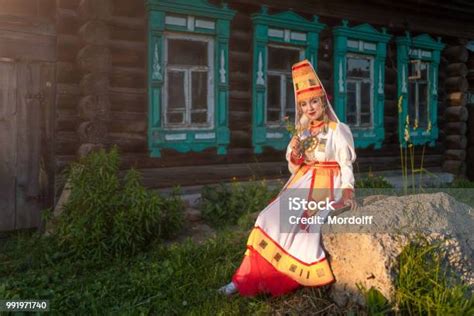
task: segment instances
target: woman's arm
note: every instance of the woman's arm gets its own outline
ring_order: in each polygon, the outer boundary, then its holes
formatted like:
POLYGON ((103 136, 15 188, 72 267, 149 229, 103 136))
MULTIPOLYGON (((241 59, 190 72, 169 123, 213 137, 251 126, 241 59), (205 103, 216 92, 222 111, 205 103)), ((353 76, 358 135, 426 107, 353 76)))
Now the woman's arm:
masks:
POLYGON ((343 123, 338 123, 335 133, 335 138, 334 142, 335 146, 335 158, 338 163, 340 167, 341 173, 341 189, 343 189, 343 197, 344 201, 352 199, 354 191, 354 182, 353 167, 352 165, 356 158, 356 154, 354 148, 354 143, 351 131, 347 125, 343 123))
POLYGON ((299 153, 298 147, 299 149, 299 138, 295 136, 293 136, 287 148, 286 157, 288 164, 289 171, 293 174, 299 167, 303 162, 304 160, 303 154, 299 153))

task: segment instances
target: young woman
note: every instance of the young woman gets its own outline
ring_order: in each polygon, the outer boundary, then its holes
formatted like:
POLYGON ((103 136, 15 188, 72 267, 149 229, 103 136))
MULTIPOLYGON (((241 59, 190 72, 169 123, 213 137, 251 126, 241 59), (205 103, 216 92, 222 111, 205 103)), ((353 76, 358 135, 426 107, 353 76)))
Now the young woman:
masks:
MULTIPOLYGON (((354 194, 354 179, 352 165, 356 157, 351 131, 347 126, 339 121, 332 108, 325 91, 311 64, 306 59, 292 66, 292 73, 296 104, 295 126, 297 133, 291 140, 287 149, 286 156, 291 176, 280 193, 259 215, 247 241, 247 248, 243 261, 233 276, 231 282, 218 290, 228 296, 238 291, 242 296, 252 296, 262 293, 269 293, 275 296, 287 293, 300 286, 321 286, 331 283, 335 280, 320 241, 320 224, 302 223, 301 218, 316 215, 314 210, 301 208, 297 211, 291 210, 287 201, 293 196, 303 197, 310 201, 330 201, 338 207, 345 206, 355 207, 354 194), (288 223, 288 219, 293 216, 300 218, 298 222, 288 223)), ((332 209, 326 208, 317 213, 320 218, 326 218, 332 209)))

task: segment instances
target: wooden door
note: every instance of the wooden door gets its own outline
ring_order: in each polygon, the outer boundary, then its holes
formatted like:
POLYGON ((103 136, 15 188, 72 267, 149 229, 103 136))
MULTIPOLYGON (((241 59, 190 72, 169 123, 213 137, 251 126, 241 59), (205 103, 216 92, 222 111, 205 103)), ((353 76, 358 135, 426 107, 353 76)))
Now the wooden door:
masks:
POLYGON ((49 134, 51 106, 53 68, 50 63, 8 62, 0 60, 0 231, 6 231, 40 226, 41 211, 46 205, 46 198, 50 191, 48 161, 51 153, 48 139, 49 134))

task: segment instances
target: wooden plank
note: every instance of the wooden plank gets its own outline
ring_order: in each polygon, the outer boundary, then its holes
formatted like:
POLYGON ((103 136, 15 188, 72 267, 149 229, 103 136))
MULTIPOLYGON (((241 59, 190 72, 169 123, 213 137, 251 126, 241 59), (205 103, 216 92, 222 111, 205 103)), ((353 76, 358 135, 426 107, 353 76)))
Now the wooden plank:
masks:
POLYGON ((21 63, 18 69, 18 87, 21 92, 17 96, 17 149, 16 200, 15 229, 19 229, 37 227, 40 223, 40 212, 42 205, 42 192, 39 181, 40 175, 41 147, 43 134, 43 126, 45 119, 45 113, 41 98, 44 98, 43 91, 43 86, 45 83, 41 81, 41 65, 38 63, 21 63))
POLYGON ((0 231, 13 230, 15 226, 15 210, 16 164, 16 130, 17 126, 16 103, 16 64, 12 63, 0 62, 0 146, 3 150, 0 150, 0 231))

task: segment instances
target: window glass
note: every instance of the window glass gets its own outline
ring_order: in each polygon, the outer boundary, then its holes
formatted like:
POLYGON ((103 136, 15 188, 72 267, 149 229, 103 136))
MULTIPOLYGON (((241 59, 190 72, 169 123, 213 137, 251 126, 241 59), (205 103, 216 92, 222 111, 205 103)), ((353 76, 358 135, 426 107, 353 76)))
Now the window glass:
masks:
POLYGON ((194 40, 180 39, 168 39, 168 64, 173 65, 183 65, 204 66, 208 66, 208 46, 207 42, 194 40))

